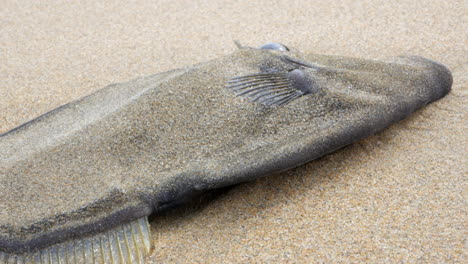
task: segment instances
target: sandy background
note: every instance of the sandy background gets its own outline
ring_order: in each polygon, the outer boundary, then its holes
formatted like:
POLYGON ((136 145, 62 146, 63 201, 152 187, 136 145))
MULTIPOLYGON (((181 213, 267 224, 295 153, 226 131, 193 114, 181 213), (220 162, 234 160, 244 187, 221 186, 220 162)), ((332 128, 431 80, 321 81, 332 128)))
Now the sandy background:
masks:
POLYGON ((280 42, 303 51, 328 54, 373 58, 404 54, 416 54, 442 62, 452 70, 454 78, 453 91, 445 98, 427 107, 381 133, 292 171, 235 187, 198 205, 187 206, 162 216, 153 217, 151 223, 154 234, 155 251, 147 260, 152 263, 401 263, 464 263, 467 257, 467 186, 468 124, 467 120, 468 38, 468 5, 467 1, 247 1, 73 1, 10 1, 2 0, 0 12, 0 134, 16 126, 60 105, 88 94, 110 83, 119 82, 204 61, 227 54, 236 48, 231 40, 237 39, 246 45, 257 46, 270 41, 280 42))

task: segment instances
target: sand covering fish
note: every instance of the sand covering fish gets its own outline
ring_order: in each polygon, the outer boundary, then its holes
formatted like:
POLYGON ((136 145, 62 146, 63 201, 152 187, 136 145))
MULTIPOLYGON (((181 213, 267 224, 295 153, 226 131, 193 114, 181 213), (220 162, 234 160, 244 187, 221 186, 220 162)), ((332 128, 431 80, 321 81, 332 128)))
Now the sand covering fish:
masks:
POLYGON ((302 53, 288 50, 255 49, 246 47, 226 56, 200 64, 140 78, 124 83, 110 85, 88 96, 60 107, 0 136, 0 263, 143 263, 145 255, 151 251, 147 216, 195 194, 287 170, 322 156, 377 132, 406 117, 417 109, 443 97, 451 90, 452 76, 446 66, 418 56, 391 57, 382 61, 302 53))

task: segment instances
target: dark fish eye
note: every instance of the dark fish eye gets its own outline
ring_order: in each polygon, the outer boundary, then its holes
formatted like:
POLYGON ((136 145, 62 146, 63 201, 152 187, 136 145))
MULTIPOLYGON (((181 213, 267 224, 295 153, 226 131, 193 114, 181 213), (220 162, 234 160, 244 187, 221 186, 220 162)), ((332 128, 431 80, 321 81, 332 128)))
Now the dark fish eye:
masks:
POLYGON ((268 43, 259 47, 258 49, 263 49, 276 50, 285 51, 289 51, 289 48, 282 44, 278 43, 268 43))

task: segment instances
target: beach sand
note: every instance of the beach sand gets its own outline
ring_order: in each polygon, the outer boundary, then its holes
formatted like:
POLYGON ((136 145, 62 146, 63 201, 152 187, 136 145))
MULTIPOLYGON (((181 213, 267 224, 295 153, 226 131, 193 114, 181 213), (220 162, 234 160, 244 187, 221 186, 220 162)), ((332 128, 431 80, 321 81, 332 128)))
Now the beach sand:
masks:
POLYGON ((68 102, 89 94, 106 85, 209 60, 229 53, 237 49, 232 40, 239 40, 243 45, 257 46, 273 40, 305 52, 377 59, 397 55, 419 55, 441 62, 453 71, 454 83, 450 94, 382 132, 293 170, 234 187, 198 204, 185 207, 150 219, 155 248, 147 263, 440 263, 466 263, 467 219, 466 215, 468 136, 467 108, 468 86, 468 7, 465 1, 251 1, 150 1, 135 3, 128 1, 20 1, 4 0, 0 13, 0 133, 5 132, 41 114, 68 102))

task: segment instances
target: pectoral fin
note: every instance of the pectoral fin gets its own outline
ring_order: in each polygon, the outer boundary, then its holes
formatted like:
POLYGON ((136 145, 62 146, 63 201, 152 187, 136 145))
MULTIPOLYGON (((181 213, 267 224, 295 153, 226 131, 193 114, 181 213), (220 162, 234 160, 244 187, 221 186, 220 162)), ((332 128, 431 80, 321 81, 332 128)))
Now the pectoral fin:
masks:
POLYGON ((229 80, 226 87, 237 95, 250 99, 253 102, 257 102, 267 106, 274 107, 280 106, 288 103, 302 96, 313 92, 314 88, 312 83, 307 79, 305 73, 300 69, 296 69, 288 72, 263 72, 247 75, 235 77, 229 80))

